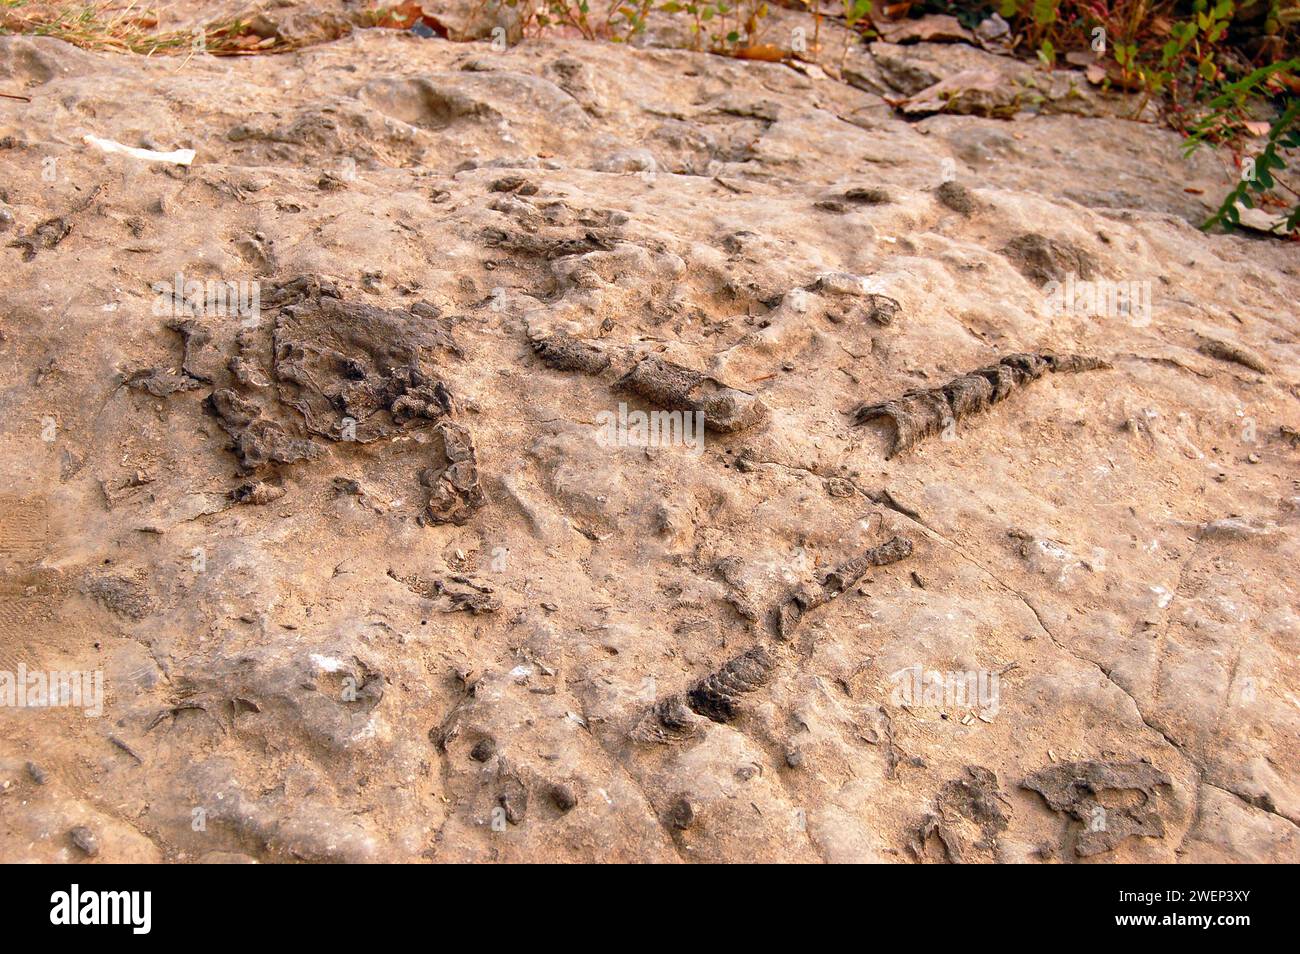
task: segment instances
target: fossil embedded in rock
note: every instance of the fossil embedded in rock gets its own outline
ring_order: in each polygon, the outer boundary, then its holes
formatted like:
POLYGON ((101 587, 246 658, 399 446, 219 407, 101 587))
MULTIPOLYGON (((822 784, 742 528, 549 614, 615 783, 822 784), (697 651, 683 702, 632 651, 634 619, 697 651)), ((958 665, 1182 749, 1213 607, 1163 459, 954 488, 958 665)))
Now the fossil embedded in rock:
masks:
POLYGON ((952 863, 963 863, 962 843, 949 824, 937 813, 927 813, 910 836, 908 848, 918 860, 922 861, 926 859, 927 846, 932 838, 937 839, 944 852, 945 859, 952 863))
MULTIPOLYGON (((655 355, 648 355, 637 360, 613 386, 637 394, 651 404, 668 410, 690 412, 700 415, 706 428, 723 432, 737 431, 757 423, 766 416, 766 407, 753 393, 732 388, 712 377, 655 355)), ((560 331, 547 336, 532 339, 532 346, 544 363, 553 369, 598 374, 609 368, 613 360, 609 351, 560 331)))
POLYGON ((480 485, 476 451, 471 435, 465 427, 450 421, 442 421, 434 431, 441 444, 437 463, 426 469, 421 475, 421 482, 430 489, 424 518, 432 522, 461 524, 468 520, 474 511, 486 503, 486 497, 480 485))
POLYGON ((483 230, 485 245, 524 256, 552 259, 599 250, 607 251, 613 248, 617 241, 617 235, 601 230, 585 230, 576 235, 573 229, 551 228, 541 232, 513 231, 492 227, 483 230))
POLYGON ((578 371, 588 374, 599 374, 610 366, 610 358, 601 348, 561 331, 546 337, 534 340, 531 345, 543 362, 552 369, 564 371, 578 371))
POLYGON ((732 388, 712 377, 653 355, 642 359, 615 385, 637 394, 650 402, 670 410, 691 411, 703 415, 705 426, 717 431, 728 432, 740 430, 759 422, 766 414, 766 408, 758 398, 751 393, 732 388))
POLYGON ((1087 279, 1096 271, 1097 265, 1092 255, 1069 242, 1049 238, 1037 233, 1027 233, 1014 238, 1001 252, 1012 260, 1026 277, 1041 285, 1052 281, 1063 282, 1072 274, 1080 278, 1087 279))
POLYGON ((473 615, 496 612, 502 604, 493 594, 493 588, 477 582, 469 577, 453 575, 446 580, 440 578, 426 579, 416 574, 400 575, 390 567, 386 574, 391 578, 402 583, 415 593, 431 601, 446 597, 448 602, 442 609, 446 612, 466 611, 473 615))
POLYGON ((235 503, 246 503, 256 505, 263 505, 271 503, 281 498, 286 494, 284 488, 259 481, 249 481, 240 485, 230 492, 229 496, 235 503))
MULTIPOLYGON (((674 741, 692 736, 698 727, 692 712, 722 723, 731 722, 739 713, 740 697, 767 685, 779 661, 778 650, 758 645, 729 660, 718 669, 700 679, 683 694, 675 694, 659 699, 632 732, 633 737, 643 741, 674 741)), ((913 552, 910 539, 896 537, 845 562, 826 575, 820 587, 807 585, 794 592, 772 611, 772 626, 779 639, 788 639, 799 621, 808 611, 837 597, 850 587, 871 567, 886 565, 905 558, 913 552)))
POLYGON ((1270 368, 1266 361, 1258 354, 1245 346, 1235 345, 1216 339, 1205 338, 1198 346, 1198 350, 1202 353, 1220 360, 1238 364, 1262 374, 1270 373, 1270 368))
POLYGON ((841 272, 828 272, 821 275, 807 287, 807 291, 816 292, 827 301, 825 316, 834 323, 866 319, 882 326, 888 326, 901 314, 902 306, 897 300, 888 296, 870 291, 867 279, 862 276, 841 272))
POLYGON ((261 303, 267 307, 276 307, 308 301, 317 303, 323 298, 340 299, 340 294, 337 287, 330 281, 317 275, 300 275, 293 278, 270 283, 261 293, 261 303))
POLYGON ((694 736, 703 722, 690 708, 684 694, 678 693, 657 699, 632 730, 631 738, 645 742, 672 742, 684 740, 694 736))
POLYGON ((1008 828, 1010 819, 1003 805, 1005 798, 999 788, 997 777, 991 770, 980 766, 966 766, 965 776, 945 782, 936 798, 935 811, 924 816, 910 837, 909 848, 919 860, 925 861, 931 836, 937 837, 948 862, 961 863, 966 860, 965 849, 971 847, 991 854, 997 849, 997 836, 1008 828), (973 827, 979 834, 971 846, 965 846, 959 833, 966 827, 973 827))
POLYGON ((182 337, 183 353, 180 370, 169 368, 144 369, 131 374, 123 381, 129 388, 145 391, 157 397, 162 397, 176 392, 192 390, 212 383, 213 379, 211 372, 198 367, 198 355, 204 345, 211 341, 211 334, 196 321, 175 319, 168 322, 167 327, 177 332, 182 337))
POLYGON ((72 230, 71 223, 61 217, 54 217, 43 221, 28 233, 19 236, 8 243, 9 247, 21 248, 23 252, 23 261, 29 261, 35 258, 38 249, 52 249, 62 242, 72 230))
POLYGON ((322 449, 312 441, 291 437, 280 424, 264 417, 258 405, 241 397, 231 389, 217 389, 206 399, 205 405, 217 418, 221 426, 234 441, 234 450, 243 470, 249 471, 268 463, 285 464, 314 459, 320 455, 322 449))
POLYGON ((886 204, 892 201, 888 191, 878 187, 856 187, 848 189, 843 196, 847 201, 859 204, 872 205, 886 204))
POLYGON ((497 796, 497 803, 503 811, 506 820, 512 825, 522 824, 526 817, 529 800, 529 792, 523 781, 513 769, 502 760, 499 764, 499 776, 501 788, 497 796))
POLYGON ((886 456, 891 457, 942 431, 963 417, 982 410, 1002 400, 1015 389, 1035 380, 1048 372, 1077 372, 1110 367, 1104 360, 1086 356, 1045 354, 1013 354, 1002 358, 998 364, 985 367, 961 376, 940 387, 905 392, 902 396, 882 403, 861 405, 853 412, 854 424, 862 425, 878 418, 888 418, 895 427, 895 438, 886 456))
POLYGON ((855 584, 870 568, 888 565, 906 558, 911 555, 913 547, 911 541, 905 537, 895 536, 888 541, 842 563, 824 577, 823 586, 829 599, 840 595, 855 584))
POLYGON ((688 797, 684 795, 677 798, 673 803, 668 812, 668 820, 674 829, 681 831, 689 830, 696 822, 698 813, 694 805, 688 797))
POLYGON ((578 800, 577 796, 572 787, 563 783, 556 783, 549 787, 547 793, 555 807, 560 811, 566 813, 576 807, 578 800))
POLYGON ((204 382, 196 379, 187 374, 171 369, 160 369, 152 368, 133 372, 124 379, 123 383, 129 388, 146 392, 156 397, 164 397, 174 393, 192 390, 205 386, 204 382))
POLYGON ((69 835, 73 845, 88 857, 96 857, 100 851, 99 839, 89 827, 80 824, 70 830, 69 835))
POLYGON ((771 613, 771 628, 779 639, 789 639, 803 616, 813 609, 839 596, 854 585, 870 568, 897 562, 911 555, 913 547, 911 541, 905 537, 895 536, 884 543, 846 561, 825 575, 820 585, 805 584, 792 591, 771 613))
POLYGON ((948 208, 961 214, 968 216, 976 210, 976 202, 967 188, 955 181, 950 180, 941 184, 936 191, 936 196, 940 202, 948 208))
POLYGON ((1130 836, 1164 837, 1165 827, 1159 809, 1158 788, 1172 786, 1171 776, 1144 761, 1119 762, 1091 760, 1050 765, 1025 778, 1021 785, 1040 794, 1054 811, 1068 815, 1083 823, 1074 842, 1075 854, 1086 857, 1109 851, 1130 836), (1121 800, 1103 793, 1131 793, 1127 799, 1121 800))
POLYGON ((716 671, 701 679, 686 692, 687 703, 692 710, 717 722, 730 722, 738 714, 739 696, 759 689, 768 682, 778 660, 764 646, 756 646, 728 661, 716 671))
POLYGON ((316 303, 287 305, 275 322, 273 337, 273 371, 279 386, 280 400, 301 414, 309 431, 334 440, 355 440, 363 442, 390 435, 406 421, 417 419, 435 420, 451 413, 451 397, 445 386, 421 367, 420 350, 429 346, 457 350, 448 325, 440 320, 322 297, 316 303))
MULTIPOLYGON (((264 298, 265 307, 280 309, 270 335, 258 328, 243 328, 236 337, 237 354, 226 362, 235 386, 215 389, 205 403, 235 442, 235 451, 245 472, 267 464, 289 464, 318 457, 321 446, 291 434, 299 428, 331 440, 366 442, 393 435, 410 422, 435 422, 453 413, 450 390, 422 366, 422 351, 433 348, 459 355, 449 324, 432 306, 417 302, 408 313, 343 302, 333 284, 312 275, 269 285, 264 298)), ((211 376, 196 367, 198 350, 209 341, 207 330, 193 322, 176 322, 171 325, 185 339, 182 372, 147 372, 132 377, 127 383, 154 393, 190 388, 211 376)))

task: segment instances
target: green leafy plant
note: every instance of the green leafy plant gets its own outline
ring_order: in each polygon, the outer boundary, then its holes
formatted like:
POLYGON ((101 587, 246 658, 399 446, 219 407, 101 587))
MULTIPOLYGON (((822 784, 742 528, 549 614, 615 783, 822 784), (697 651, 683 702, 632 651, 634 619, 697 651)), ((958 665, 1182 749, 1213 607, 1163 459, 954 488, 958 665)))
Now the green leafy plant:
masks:
MULTIPOLYGON (((1276 176, 1277 172, 1287 168, 1280 150, 1300 148, 1300 99, 1291 95, 1269 127, 1264 147, 1256 156, 1248 157, 1243 163, 1243 172, 1236 185, 1225 198, 1217 211, 1202 226, 1203 230, 1219 226, 1230 230, 1241 222, 1238 206, 1255 209, 1257 201, 1279 186, 1293 196, 1289 215, 1273 230, 1290 233, 1300 229, 1300 194, 1276 176)), ((1208 112, 1191 132, 1184 146, 1188 155, 1206 142, 1221 138, 1244 111, 1248 98, 1262 92, 1270 78, 1277 74, 1300 70, 1300 59, 1291 59, 1257 69, 1241 80, 1224 87, 1221 93, 1208 103, 1208 112)))
POLYGON ((850 38, 857 29, 858 24, 865 20, 869 23, 874 5, 873 0, 842 0, 845 22, 850 32, 845 33, 845 40, 841 58, 841 65, 847 60, 849 49, 850 38))
MULTIPOLYGON (((597 39, 597 30, 591 19, 589 0, 501 0, 504 6, 517 11, 524 29, 534 26, 538 33, 552 27, 566 27, 577 31, 585 39, 597 39)), ((488 7, 491 0, 486 0, 481 6, 488 7)))
POLYGON ((999 13, 1006 19, 1021 21, 1030 46, 1035 49, 1039 60, 1049 67, 1055 66, 1057 52, 1052 37, 1056 25, 1061 21, 1063 0, 1001 0, 999 13))
POLYGON ((627 41, 637 34, 644 32, 652 14, 689 17, 693 48, 737 56, 757 44, 762 21, 768 16, 767 0, 746 0, 703 2, 695 0, 669 0, 656 5, 653 0, 634 0, 612 5, 610 14, 611 38, 617 41, 627 41))
MULTIPOLYGON (((654 0, 637 0, 637 2, 613 4, 607 19, 611 30, 611 39, 617 42, 627 42, 634 36, 645 32, 649 17, 654 5, 654 0)), ((681 5, 677 3, 665 3, 659 8, 669 13, 675 13, 681 11, 681 5)))
POLYGON ((874 5, 872 0, 842 0, 845 22, 850 29, 855 29, 858 23, 872 15, 874 5))
POLYGON ((1054 68, 1062 52, 1091 48, 1104 60, 1108 48, 1115 67, 1114 84, 1143 95, 1132 115, 1140 116, 1151 98, 1168 96, 1174 114, 1201 95, 1203 87, 1220 79, 1219 61, 1236 8, 1233 0, 1193 0, 1186 15, 1176 15, 1176 2, 1153 3, 1149 0, 1001 0, 999 12, 1016 26, 1045 67, 1054 68), (1100 48, 1094 43, 1100 29, 1100 48))
POLYGON ((1251 114, 1257 100, 1300 89, 1300 59, 1279 59, 1279 54, 1295 44, 1295 31, 1300 22, 1300 0, 1269 0, 1265 11, 1233 0, 1000 0, 1000 11, 1045 66, 1054 67, 1063 52, 1090 49, 1106 85, 1137 94, 1131 114, 1134 119, 1148 115, 1148 105, 1155 102, 1165 123, 1188 136, 1188 150, 1210 141, 1233 148, 1244 174, 1204 227, 1238 225, 1241 209, 1265 205, 1292 209, 1279 229, 1294 231, 1300 214, 1293 201, 1300 198, 1276 173, 1286 168, 1285 151, 1300 144, 1294 95, 1283 104, 1268 128, 1265 145, 1256 155, 1241 159, 1242 144, 1265 127, 1251 114), (1278 60, 1249 72, 1251 59, 1261 61, 1278 60), (1278 192, 1291 192, 1292 200, 1279 199, 1278 192))

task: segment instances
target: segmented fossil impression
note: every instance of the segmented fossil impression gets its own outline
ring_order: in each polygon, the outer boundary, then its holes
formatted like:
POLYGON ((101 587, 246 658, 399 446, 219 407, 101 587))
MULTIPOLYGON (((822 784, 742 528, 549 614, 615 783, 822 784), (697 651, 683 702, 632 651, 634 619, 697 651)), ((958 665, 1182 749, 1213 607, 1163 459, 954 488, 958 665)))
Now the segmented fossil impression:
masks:
POLYGON ((656 701, 647 715, 633 732, 633 736, 643 741, 670 741, 688 737, 696 731, 698 721, 691 713, 704 716, 715 722, 724 723, 732 721, 739 713, 740 697, 767 685, 778 663, 777 655, 759 644, 730 659, 715 671, 701 678, 684 693, 673 694, 656 701))
POLYGON ((683 694, 672 694, 656 701, 649 712, 633 730, 632 737, 644 741, 652 741, 665 742, 689 737, 695 730, 696 718, 690 709, 683 694))
POLYGON ((611 364, 611 358, 599 347, 561 331, 544 338, 535 339, 532 343, 534 350, 545 364, 552 369, 564 371, 578 371, 588 374, 599 374, 611 364))
POLYGON ((897 434, 887 456, 891 457, 942 431, 957 420, 983 410, 1003 400, 1014 390, 1050 372, 1077 372, 1110 367, 1104 360, 1087 356, 1021 353, 1005 356, 996 364, 977 369, 936 388, 909 391, 892 400, 875 404, 863 404, 853 412, 855 425, 861 425, 881 417, 890 418, 897 434))
POLYGON ((1235 345, 1216 339, 1204 338, 1198 346, 1198 350, 1202 353, 1220 360, 1236 363, 1262 374, 1270 373, 1270 368, 1266 361, 1257 353, 1243 346, 1235 345))
MULTIPOLYGON (((687 738, 694 734, 700 724, 696 714, 722 724, 734 720, 739 713, 740 697, 765 686, 770 680, 780 660, 782 649, 757 645, 734 657, 713 672, 700 679, 685 692, 660 698, 632 731, 632 738, 642 741, 669 742, 687 738)), ((840 595, 855 584, 869 568, 897 562, 913 552, 910 540, 897 536, 844 562, 824 576, 820 586, 800 588, 771 612, 778 639, 786 640, 804 614, 840 595)))
POLYGON ((658 356, 652 355, 642 359, 617 383, 618 387, 631 391, 653 403, 670 410, 692 411, 702 415, 707 428, 724 432, 737 431, 759 422, 766 415, 766 408, 754 394, 729 387, 712 377, 666 360, 658 356))
POLYGON ((771 612, 771 625, 776 636, 783 640, 789 639, 802 617, 812 610, 839 596, 850 588, 872 567, 888 565, 906 558, 912 553, 912 542, 907 538, 896 536, 888 541, 844 562, 824 576, 820 585, 805 585, 797 588, 771 612))
MULTIPOLYGON (((701 415, 706 427, 716 431, 729 432, 743 429, 761 421, 766 416, 766 407, 754 394, 733 388, 710 376, 667 360, 657 355, 650 355, 635 361, 613 386, 636 394, 652 404, 666 410, 691 411, 701 415)), ((600 374, 615 363, 615 354, 561 331, 531 340, 532 347, 546 365, 556 370, 600 374)))
POLYGON ((768 683, 777 662, 776 658, 760 644, 729 660, 718 669, 699 680, 686 694, 688 704, 692 710, 717 722, 729 722, 737 715, 740 696, 757 690, 768 683))

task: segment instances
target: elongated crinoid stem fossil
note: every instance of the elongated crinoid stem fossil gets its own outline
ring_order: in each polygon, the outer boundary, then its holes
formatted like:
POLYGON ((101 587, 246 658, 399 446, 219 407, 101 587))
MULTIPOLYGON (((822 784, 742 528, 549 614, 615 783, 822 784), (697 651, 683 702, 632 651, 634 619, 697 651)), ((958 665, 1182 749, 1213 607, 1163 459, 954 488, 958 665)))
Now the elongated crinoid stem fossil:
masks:
POLYGON ((792 592, 772 611, 770 620, 773 631, 778 639, 789 640, 802 617, 815 608, 839 596, 853 586, 872 567, 888 565, 910 556, 913 548, 910 539, 896 535, 888 541, 844 562, 824 576, 820 585, 804 585, 792 592))
POLYGON ((1111 367, 1104 360, 1088 356, 1020 353, 1005 356, 996 364, 977 369, 936 388, 909 391, 897 398, 885 402, 861 405, 853 412, 854 424, 862 425, 879 418, 888 418, 894 425, 895 437, 887 457, 893 456, 942 431, 963 417, 982 411, 1006 398, 1010 393, 1049 372, 1077 372, 1111 367))
POLYGON ((534 350, 545 364, 552 369, 563 371, 577 371, 588 374, 599 374, 609 367, 611 362, 610 356, 598 346, 560 331, 546 337, 534 339, 531 343, 534 350))
POLYGON ((531 345, 542 361, 551 369, 597 375, 611 368, 624 371, 613 386, 637 395, 653 405, 667 410, 695 412, 701 416, 706 428, 721 432, 733 432, 752 426, 765 418, 767 409, 760 399, 752 393, 731 387, 713 377, 655 355, 635 356, 625 349, 605 348, 561 331, 531 339, 531 345))
POLYGON ((641 359, 618 383, 618 387, 628 390, 653 403, 671 410, 692 411, 702 415, 707 428, 724 432, 738 431, 757 423, 766 416, 766 407, 753 393, 732 388, 712 377, 666 360, 658 356, 652 355, 641 359))
POLYGON ((741 696, 758 690, 769 682, 779 662, 778 653, 759 644, 725 661, 719 668, 699 679, 685 693, 675 693, 657 700, 633 730, 632 738, 647 742, 670 742, 683 740, 695 735, 703 723, 699 715, 719 723, 729 723, 739 714, 741 696))
MULTIPOLYGON (((730 723, 739 714, 741 697, 767 685, 787 650, 778 645, 770 647, 759 644, 730 659, 717 669, 701 678, 685 692, 674 694, 658 699, 631 732, 632 738, 647 742, 672 742, 690 738, 704 724, 697 716, 703 716, 715 722, 730 723)), ((870 568, 890 564, 908 557, 912 551, 911 540, 897 536, 842 563, 824 576, 820 585, 805 586, 786 597, 770 614, 778 640, 787 640, 802 617, 812 609, 838 597, 857 583, 870 568)))
POLYGON ((754 691, 766 685, 777 665, 777 658, 767 649, 760 645, 751 648, 727 661, 718 669, 699 680, 686 694, 689 706, 692 710, 717 722, 730 722, 738 713, 740 696, 754 691))

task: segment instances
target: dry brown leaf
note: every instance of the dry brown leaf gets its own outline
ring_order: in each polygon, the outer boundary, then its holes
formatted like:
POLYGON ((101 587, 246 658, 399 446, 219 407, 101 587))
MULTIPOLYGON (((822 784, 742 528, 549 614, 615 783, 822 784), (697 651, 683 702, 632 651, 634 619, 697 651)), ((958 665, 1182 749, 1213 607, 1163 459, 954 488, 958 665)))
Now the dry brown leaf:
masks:
POLYGON ((878 31, 884 40, 891 43, 928 42, 974 42, 974 36, 962 26, 956 17, 939 14, 924 16, 918 19, 906 19, 880 25, 878 31))
POLYGON ((747 60, 759 60, 769 62, 779 62, 785 59, 788 54, 783 50, 772 44, 760 44, 738 49, 734 54, 736 58, 747 60))

